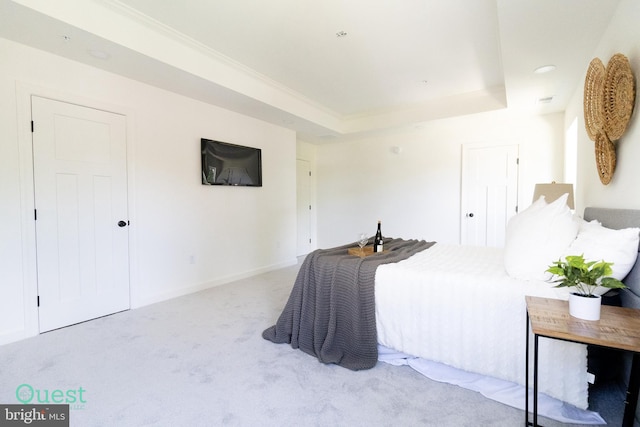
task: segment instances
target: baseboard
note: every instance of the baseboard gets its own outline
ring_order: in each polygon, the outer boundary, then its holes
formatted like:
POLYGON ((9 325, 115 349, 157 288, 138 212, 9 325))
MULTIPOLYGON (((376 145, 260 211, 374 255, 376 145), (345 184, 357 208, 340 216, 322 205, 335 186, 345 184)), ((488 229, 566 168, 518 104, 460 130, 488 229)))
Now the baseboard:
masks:
POLYGON ((298 259, 294 258, 287 261, 236 274, 226 276, 210 281, 175 289, 168 291, 138 298, 136 302, 132 301, 131 309, 133 309, 179 297, 208 289, 265 273, 275 270, 288 267, 293 266, 298 264, 298 259))
POLYGON ((0 334, 0 345, 3 345, 23 340, 31 337, 36 335, 28 335, 26 330, 20 330, 18 331, 14 331, 7 333, 0 334))

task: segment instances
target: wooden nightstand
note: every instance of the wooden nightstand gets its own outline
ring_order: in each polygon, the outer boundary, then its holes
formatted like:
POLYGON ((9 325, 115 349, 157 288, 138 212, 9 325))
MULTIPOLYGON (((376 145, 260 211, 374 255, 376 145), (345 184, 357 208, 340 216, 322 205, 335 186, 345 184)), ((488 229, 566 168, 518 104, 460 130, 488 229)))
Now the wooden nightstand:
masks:
POLYGON ((525 384, 526 388, 525 409, 526 425, 537 426, 538 368, 538 337, 545 337, 633 352, 633 360, 625 404, 623 426, 633 426, 640 385, 640 310, 603 305, 600 320, 596 321, 581 320, 570 316, 567 301, 545 298, 526 296, 527 316, 526 363, 525 384), (529 326, 534 336, 533 409, 533 423, 529 423, 529 400, 528 396, 529 382, 529 326))

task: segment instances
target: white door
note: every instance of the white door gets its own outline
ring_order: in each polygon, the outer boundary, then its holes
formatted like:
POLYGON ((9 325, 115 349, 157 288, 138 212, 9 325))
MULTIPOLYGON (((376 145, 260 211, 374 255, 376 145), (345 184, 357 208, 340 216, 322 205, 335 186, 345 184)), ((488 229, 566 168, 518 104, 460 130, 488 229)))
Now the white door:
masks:
POLYGON ((297 248, 297 256, 308 254, 311 250, 311 172, 310 165, 308 161, 298 159, 297 162, 297 248))
POLYGON ((126 157, 126 118, 121 115, 33 96, 32 101, 34 181, 35 189, 38 298, 39 302, 39 329, 43 332, 124 310, 129 308, 129 276, 126 157))
POLYGON ((506 226, 509 219, 517 213, 518 161, 518 145, 488 145, 468 144, 463 146, 462 170, 461 213, 461 244, 468 245, 500 247, 504 246, 506 226))

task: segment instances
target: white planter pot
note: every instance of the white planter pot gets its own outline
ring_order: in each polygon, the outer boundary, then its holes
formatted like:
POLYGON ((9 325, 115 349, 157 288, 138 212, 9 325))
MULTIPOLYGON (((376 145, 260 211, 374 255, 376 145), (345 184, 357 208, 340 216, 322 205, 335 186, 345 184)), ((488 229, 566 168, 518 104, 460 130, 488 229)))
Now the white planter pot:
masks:
POLYGON ((569 307, 570 315, 579 319, 596 321, 595 320, 600 320, 601 298, 598 294, 591 297, 588 297, 573 293, 571 293, 569 297, 569 307))

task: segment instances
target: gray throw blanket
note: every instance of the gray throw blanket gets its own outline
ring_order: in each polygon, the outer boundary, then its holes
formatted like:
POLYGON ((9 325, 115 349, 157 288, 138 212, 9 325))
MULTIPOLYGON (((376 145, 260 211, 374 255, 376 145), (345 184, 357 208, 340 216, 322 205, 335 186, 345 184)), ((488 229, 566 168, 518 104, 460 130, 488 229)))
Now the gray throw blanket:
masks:
POLYGON ((323 363, 333 363, 353 370, 370 369, 377 363, 377 343, 374 282, 376 269, 381 264, 398 262, 433 245, 434 242, 386 238, 384 247, 386 252, 362 258, 346 253, 353 244, 329 249, 320 249, 309 254, 302 265, 287 303, 276 324, 263 332, 262 337, 275 343, 286 343, 316 357, 323 363))

